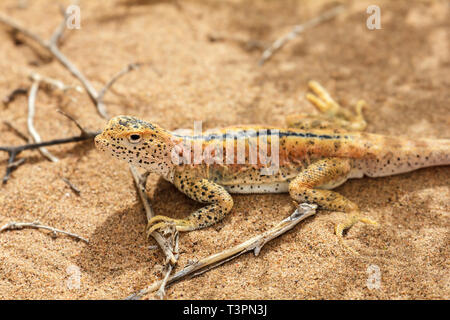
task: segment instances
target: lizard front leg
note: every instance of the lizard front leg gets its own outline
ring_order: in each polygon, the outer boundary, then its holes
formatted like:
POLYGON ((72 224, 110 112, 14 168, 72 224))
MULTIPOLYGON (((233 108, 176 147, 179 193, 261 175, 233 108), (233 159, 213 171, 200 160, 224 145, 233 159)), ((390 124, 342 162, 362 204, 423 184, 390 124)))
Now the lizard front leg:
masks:
POLYGON ((182 192, 192 199, 202 203, 207 203, 209 204, 193 212, 186 219, 175 219, 160 215, 156 216, 149 220, 147 228, 147 237, 154 231, 165 227, 169 224, 173 224, 178 231, 190 231, 206 227, 214 224, 222 219, 233 208, 233 200, 230 194, 221 186, 206 179, 190 177, 181 173, 175 176, 174 185, 182 192))
POLYGON ((350 159, 332 158, 328 158, 314 162, 305 169, 293 180, 289 183, 289 192, 291 197, 295 200, 299 202, 315 203, 322 209, 344 212, 348 214, 347 219, 342 223, 338 223, 335 227, 335 232, 338 237, 340 242, 348 249, 354 251, 342 242, 344 230, 351 228, 356 223, 360 221, 365 223, 376 224, 376 222, 360 216, 360 211, 357 205, 340 194, 336 192, 322 189, 330 189, 336 187, 345 182, 352 168, 350 159))

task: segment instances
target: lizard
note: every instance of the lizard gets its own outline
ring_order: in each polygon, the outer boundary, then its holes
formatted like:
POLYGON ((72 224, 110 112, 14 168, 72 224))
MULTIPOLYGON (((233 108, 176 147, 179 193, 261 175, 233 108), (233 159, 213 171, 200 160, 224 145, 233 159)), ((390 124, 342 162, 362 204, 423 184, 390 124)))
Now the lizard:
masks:
POLYGON ((410 139, 363 132, 367 124, 362 112, 366 102, 360 99, 355 105, 354 112, 341 107, 317 81, 309 81, 309 91, 305 98, 318 109, 319 114, 297 114, 286 116, 286 128, 263 126, 238 126, 220 129, 212 129, 200 134, 185 130, 169 131, 152 122, 147 122, 131 116, 118 116, 110 119, 105 129, 94 139, 98 149, 116 158, 160 175, 188 197, 205 205, 183 219, 176 219, 161 215, 155 216, 148 221, 147 238, 154 231, 172 225, 179 231, 190 231, 210 226, 224 218, 233 209, 233 193, 288 193, 296 203, 313 203, 322 209, 345 213, 345 220, 335 224, 335 233, 342 245, 344 232, 358 222, 377 225, 375 221, 362 215, 358 205, 337 192, 332 190, 350 178, 379 177, 399 174, 430 166, 450 165, 450 139, 410 139), (270 164, 251 153, 255 146, 257 151, 270 149, 270 164), (211 157, 197 157, 208 153, 211 157), (278 162, 273 170, 274 161, 278 162))

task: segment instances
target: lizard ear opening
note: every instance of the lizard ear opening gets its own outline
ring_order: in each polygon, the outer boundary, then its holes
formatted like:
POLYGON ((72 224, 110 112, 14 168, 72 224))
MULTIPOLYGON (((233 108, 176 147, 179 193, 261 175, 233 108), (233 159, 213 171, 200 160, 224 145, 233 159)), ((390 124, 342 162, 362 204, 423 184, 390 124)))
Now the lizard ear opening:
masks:
POLYGON ((129 142, 135 144, 140 142, 142 138, 143 137, 139 134, 134 133, 134 134, 129 135, 128 138, 129 142))

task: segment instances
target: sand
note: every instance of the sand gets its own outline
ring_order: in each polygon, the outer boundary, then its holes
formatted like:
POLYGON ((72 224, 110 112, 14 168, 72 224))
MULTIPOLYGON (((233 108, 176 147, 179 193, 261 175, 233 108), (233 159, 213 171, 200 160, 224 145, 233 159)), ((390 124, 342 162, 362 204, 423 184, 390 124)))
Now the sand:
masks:
MULTIPOLYGON (((367 101, 368 132, 422 138, 450 138, 450 9, 447 1, 380 1, 382 30, 368 30, 366 25, 368 1, 346 1, 348 9, 336 19, 312 28, 286 46, 261 68, 257 64, 262 47, 287 32, 296 24, 314 17, 333 5, 327 1, 90 1, 81 0, 81 29, 68 31, 60 48, 99 89, 115 74, 132 61, 145 64, 119 80, 104 98, 110 115, 127 114, 154 121, 169 129, 193 128, 193 121, 203 121, 203 128, 255 123, 281 126, 287 114, 314 111, 304 97, 309 79, 319 80, 341 104, 348 106, 363 98, 367 101)), ((322 211, 266 246, 258 257, 248 254, 196 278, 176 284, 167 290, 167 299, 450 299, 449 255, 450 167, 435 167, 387 178, 351 180, 336 190, 359 205, 365 214, 380 223, 379 228, 358 224, 347 233, 346 242, 361 254, 356 256, 342 250, 333 232, 334 224, 344 216, 337 212, 322 211)), ((0 225, 13 221, 35 221, 73 232, 90 239, 89 245, 64 236, 52 237, 48 232, 30 229, 0 233, 0 299, 121 299, 160 278, 164 255, 158 250, 148 250, 155 242, 145 238, 146 220, 126 164, 99 154, 91 141, 48 148, 61 160, 56 163, 49 162, 36 151, 25 152, 19 156, 27 159, 0 191, 0 225), (82 191, 78 197, 61 178, 66 177, 82 191)), ((287 194, 272 195, 236 195, 233 211, 216 226, 180 235, 181 255, 178 269, 189 262, 227 248, 268 229, 293 211, 294 205, 287 194)), ((32 71, 72 84, 79 84, 60 64, 34 43, 19 36, 15 42, 7 28, 0 25, 0 97, 4 97, 17 87, 29 86, 28 74, 32 71)), ((37 97, 35 126, 44 140, 79 134, 77 128, 55 110, 61 109, 73 115, 88 129, 97 130, 106 125, 85 93, 70 91, 66 94, 40 90, 37 97)), ((25 9, 18 8, 15 0, 0 2, 0 11, 47 39, 61 20, 56 3, 50 0, 30 1, 25 9)), ((179 192, 169 183, 152 174, 146 187, 156 213, 182 218, 199 205, 179 192)), ((27 99, 22 96, 7 106, 0 106, 0 118, 26 133, 27 99)), ((1 123, 0 145, 18 145, 23 141, 1 123)), ((0 153, 1 171, 6 167, 7 154, 0 153)))

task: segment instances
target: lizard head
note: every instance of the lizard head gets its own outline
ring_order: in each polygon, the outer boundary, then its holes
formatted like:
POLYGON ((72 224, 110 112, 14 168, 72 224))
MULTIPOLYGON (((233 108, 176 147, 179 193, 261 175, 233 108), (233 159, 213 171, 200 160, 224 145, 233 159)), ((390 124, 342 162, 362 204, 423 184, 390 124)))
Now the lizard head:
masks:
POLYGON ((99 150, 119 159, 134 165, 142 167, 150 171, 157 172, 164 175, 171 166, 170 150, 171 144, 171 136, 169 132, 155 124, 149 123, 133 117, 127 116, 118 116, 111 119, 102 133, 95 137, 95 142, 96 146, 99 150))

